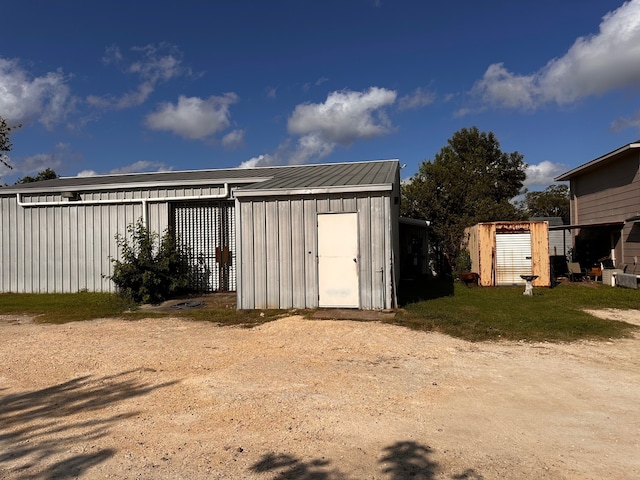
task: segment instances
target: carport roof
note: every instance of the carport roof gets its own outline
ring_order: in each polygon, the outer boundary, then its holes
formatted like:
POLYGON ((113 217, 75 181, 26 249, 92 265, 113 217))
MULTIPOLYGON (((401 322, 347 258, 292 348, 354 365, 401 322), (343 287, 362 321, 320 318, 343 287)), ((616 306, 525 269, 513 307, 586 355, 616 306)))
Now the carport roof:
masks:
POLYGON ((0 194, 73 191, 90 191, 101 190, 164 187, 176 186, 217 185, 227 183, 234 187, 234 196, 257 196, 299 193, 330 193, 338 191, 370 191, 391 190, 400 169, 398 160, 377 160, 360 162, 264 167, 158 172, 110 175, 99 175, 87 177, 66 177, 5 187, 0 188, 0 194))

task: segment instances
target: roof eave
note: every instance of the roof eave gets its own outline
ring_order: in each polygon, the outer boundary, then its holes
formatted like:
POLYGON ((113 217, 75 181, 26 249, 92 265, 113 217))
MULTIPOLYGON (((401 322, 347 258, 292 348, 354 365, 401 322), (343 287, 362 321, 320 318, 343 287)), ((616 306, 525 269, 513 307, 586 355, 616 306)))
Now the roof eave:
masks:
POLYGON ((57 193, 65 191, 79 192, 88 191, 97 191, 131 189, 138 189, 164 187, 177 187, 218 186, 226 184, 235 185, 253 184, 269 180, 273 177, 256 177, 254 178, 219 178, 213 179, 209 178, 188 180, 127 183, 89 184, 70 184, 57 186, 49 185, 36 185, 37 182, 30 183, 28 187, 11 187, 0 189, 0 195, 21 193, 26 194, 57 193))
POLYGON ((555 182, 564 181, 568 181, 575 176, 600 164, 616 157, 631 150, 640 148, 640 143, 631 143, 624 146, 579 166, 554 178, 555 182))
POLYGON ((342 193, 350 193, 371 192, 390 191, 394 188, 392 184, 381 184, 379 185, 360 185, 338 186, 319 187, 307 188, 299 188, 285 189, 281 188, 265 189, 243 189, 235 190, 233 194, 236 198, 249 197, 280 196, 299 195, 316 195, 342 193))

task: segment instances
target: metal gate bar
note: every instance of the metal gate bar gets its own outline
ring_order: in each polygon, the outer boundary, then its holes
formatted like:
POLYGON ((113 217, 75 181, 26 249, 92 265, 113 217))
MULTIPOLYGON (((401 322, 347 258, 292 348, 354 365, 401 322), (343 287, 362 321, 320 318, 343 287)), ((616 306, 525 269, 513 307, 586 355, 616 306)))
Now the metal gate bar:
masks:
POLYGON ((193 279, 193 287, 201 291, 236 291, 235 244, 235 214, 233 202, 215 201, 217 202, 196 202, 173 204, 174 228, 179 241, 190 253, 191 261, 199 267, 200 274, 193 279))

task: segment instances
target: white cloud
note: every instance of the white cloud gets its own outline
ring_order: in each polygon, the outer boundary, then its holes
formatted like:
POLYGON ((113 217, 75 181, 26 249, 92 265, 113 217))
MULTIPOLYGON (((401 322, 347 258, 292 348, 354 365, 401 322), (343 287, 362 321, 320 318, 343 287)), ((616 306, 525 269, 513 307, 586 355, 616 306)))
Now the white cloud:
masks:
POLYGON ((17 160, 12 161, 13 169, 5 172, 5 176, 20 177, 27 175, 33 175, 49 168, 55 171, 77 156, 71 149, 69 145, 64 143, 59 143, 53 147, 52 152, 37 154, 17 160))
POLYGON ((597 34, 578 38, 564 56, 550 60, 543 68, 529 75, 519 75, 509 71, 501 62, 489 66, 483 78, 476 83, 472 91, 473 95, 481 99, 486 105, 509 108, 534 109, 548 103, 567 104, 589 96, 602 94, 615 89, 626 88, 636 88, 640 79, 640 0, 632 0, 604 16, 597 34))
POLYGON ((68 78, 61 70, 54 72, 49 72, 39 77, 33 77, 19 65, 18 61, 0 58, 0 111, 3 117, 13 123, 28 123, 34 121, 38 121, 48 129, 65 120, 68 114, 74 107, 75 100, 71 95, 67 84, 68 78))
POLYGON ((139 85, 137 90, 125 93, 118 97, 111 95, 101 97, 99 96, 91 95, 87 96, 86 100, 88 104, 97 108, 119 110, 130 108, 144 103, 149 96, 154 90, 154 85, 149 82, 144 82, 139 85))
POLYGON ((242 130, 235 130, 223 136, 221 142, 222 146, 227 149, 232 149, 237 148, 243 145, 245 132, 242 130))
POLYGON ((545 187, 554 183, 554 178, 567 170, 567 166, 562 164, 553 163, 545 160, 536 165, 528 165, 526 172, 526 178, 524 182, 525 187, 529 188, 533 186, 541 186, 545 187))
POLYGON ((308 82, 303 85, 302 89, 304 92, 308 92, 311 88, 313 86, 317 87, 328 81, 329 79, 325 77, 321 77, 318 79, 312 83, 313 82, 308 82))
POLYGON ((428 105, 434 102, 435 98, 435 94, 421 88, 417 88, 412 94, 403 96, 399 99, 398 108, 400 110, 415 109, 423 107, 428 105))
POLYGON ((631 127, 640 128, 640 111, 637 111, 631 118, 621 117, 613 121, 610 127, 612 131, 619 131, 631 127))
POLYGON ((170 171, 173 169, 166 167, 165 163, 145 160, 141 160, 128 165, 124 166, 113 169, 108 172, 111 174, 123 174, 145 172, 163 172, 170 171))
POLYGON ((191 70, 183 65, 183 56, 181 51, 176 47, 167 43, 156 45, 151 44, 141 47, 134 47, 130 50, 139 58, 128 62, 118 46, 113 45, 107 48, 102 60, 105 65, 115 65, 121 68, 124 72, 136 75, 140 78, 140 83, 136 89, 118 96, 114 95, 107 95, 101 96, 93 95, 87 96, 87 103, 98 108, 119 110, 134 107, 145 102, 160 82, 165 82, 178 77, 192 75, 191 70))
POLYGON ((283 164, 302 164, 314 160, 320 160, 328 155, 338 146, 347 146, 359 140, 369 139, 387 134, 395 130, 383 109, 395 103, 397 95, 395 91, 377 87, 372 87, 366 91, 361 92, 351 91, 336 91, 329 94, 325 102, 316 104, 308 103, 297 105, 288 120, 288 133, 299 137, 292 147, 290 139, 281 144, 274 153, 257 156, 242 163, 242 167, 250 167, 283 164))
MULTIPOLYGON (((128 165, 127 165, 113 169, 107 172, 107 174, 124 174, 146 172, 164 172, 171 171, 172 167, 167 167, 164 163, 160 162, 144 160, 140 160, 128 165)), ((93 170, 86 169, 77 173, 75 177, 89 177, 101 174, 93 170)))
POLYGON ((212 96, 205 100, 197 97, 190 97, 180 96, 177 104, 167 103, 162 104, 155 113, 149 114, 145 120, 146 127, 156 130, 168 131, 187 139, 204 139, 229 127, 230 123, 230 106, 238 101, 238 96, 234 93, 228 93, 221 96, 212 96))
POLYGON ((248 168, 263 167, 272 165, 276 164, 275 160, 271 155, 267 154, 262 154, 241 163, 238 168, 248 168))
POLYGON ((331 92, 324 103, 316 104, 309 103, 298 105, 288 120, 288 130, 290 134, 304 135, 311 134, 326 142, 348 145, 359 139, 366 138, 371 138, 389 133, 392 127, 382 108, 395 103, 397 92, 383 88, 373 87, 364 92, 344 91, 331 92))
POLYGON ((191 70, 182 65, 183 54, 178 48, 167 43, 162 43, 156 46, 152 44, 142 47, 133 47, 132 51, 139 53, 143 58, 131 64, 128 68, 130 72, 138 74, 140 77, 153 83, 160 81, 167 81, 173 78, 191 74, 191 70))
POLYGON ((509 72, 505 69, 502 63, 489 66, 482 79, 475 84, 472 93, 482 98, 483 102, 495 106, 510 108, 533 109, 536 105, 536 100, 539 96, 537 93, 539 89, 536 83, 534 76, 517 76, 509 72))

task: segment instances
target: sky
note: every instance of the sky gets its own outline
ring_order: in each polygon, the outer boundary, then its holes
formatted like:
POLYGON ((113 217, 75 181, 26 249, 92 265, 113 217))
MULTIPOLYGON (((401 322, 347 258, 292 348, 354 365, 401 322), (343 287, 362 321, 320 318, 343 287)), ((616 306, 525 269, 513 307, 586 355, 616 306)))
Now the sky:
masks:
POLYGON ((0 34, 0 117, 21 128, 11 133, 10 171, 0 165, 0 185, 49 168, 64 176, 399 159, 403 181, 414 175, 422 162, 432 160, 456 131, 473 127, 495 134, 504 153, 519 152, 527 164, 526 188, 538 191, 553 183, 553 177, 640 138, 640 0, 623 1, 545 0, 458 0, 437 2, 425 0, 303 0, 151 1, 21 0, 3 4, 0 34))

